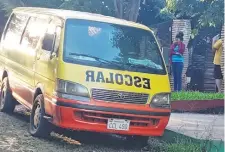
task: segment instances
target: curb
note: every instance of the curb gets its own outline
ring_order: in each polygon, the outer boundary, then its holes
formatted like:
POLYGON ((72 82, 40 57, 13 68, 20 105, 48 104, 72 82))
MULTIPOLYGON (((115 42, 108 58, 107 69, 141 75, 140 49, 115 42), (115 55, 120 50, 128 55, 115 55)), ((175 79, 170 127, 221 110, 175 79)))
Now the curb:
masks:
POLYGON ((171 105, 171 109, 174 111, 191 112, 196 112, 203 111, 208 109, 223 108, 224 106, 224 100, 189 100, 191 101, 185 100, 181 100, 179 101, 172 101, 171 105))

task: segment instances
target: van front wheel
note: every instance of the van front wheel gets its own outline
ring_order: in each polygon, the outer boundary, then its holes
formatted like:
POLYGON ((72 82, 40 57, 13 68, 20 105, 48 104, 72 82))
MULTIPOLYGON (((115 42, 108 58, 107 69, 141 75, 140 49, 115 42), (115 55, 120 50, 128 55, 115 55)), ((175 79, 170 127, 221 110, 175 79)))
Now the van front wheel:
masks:
POLYGON ((51 132, 51 125, 44 117, 45 113, 44 106, 44 99, 43 95, 38 95, 35 100, 33 106, 30 117, 30 122, 29 131, 32 136, 39 137, 44 137, 44 138, 49 136, 51 132))
POLYGON ((0 111, 8 113, 12 113, 14 111, 16 104, 16 103, 12 95, 12 91, 11 93, 9 86, 8 79, 6 76, 3 80, 1 87, 0 94, 0 111))

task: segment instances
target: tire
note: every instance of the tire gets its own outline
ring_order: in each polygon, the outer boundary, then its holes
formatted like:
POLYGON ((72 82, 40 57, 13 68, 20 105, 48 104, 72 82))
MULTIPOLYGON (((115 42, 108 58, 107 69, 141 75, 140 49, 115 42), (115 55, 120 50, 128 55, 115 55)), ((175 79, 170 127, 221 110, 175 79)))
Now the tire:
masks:
POLYGON ((13 99, 12 92, 10 90, 8 79, 6 76, 3 80, 1 87, 0 100, 0 111, 3 112, 9 113, 13 113, 14 110, 17 103, 14 98, 13 99))
POLYGON ((44 103, 44 98, 42 94, 37 96, 33 104, 33 107, 31 112, 30 119, 29 131, 32 136, 37 137, 45 138, 49 137, 52 130, 52 125, 44 118, 45 114, 44 103))
POLYGON ((148 145, 148 143, 149 137, 143 136, 127 136, 126 138, 128 142, 132 144, 133 145, 135 145, 143 147, 148 145))

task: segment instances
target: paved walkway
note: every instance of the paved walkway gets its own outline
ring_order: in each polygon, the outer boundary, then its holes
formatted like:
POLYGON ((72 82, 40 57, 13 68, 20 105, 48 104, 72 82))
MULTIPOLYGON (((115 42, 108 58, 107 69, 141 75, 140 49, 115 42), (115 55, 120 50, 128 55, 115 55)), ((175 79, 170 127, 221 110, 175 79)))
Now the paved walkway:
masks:
POLYGON ((171 116, 167 129, 173 131, 180 133, 187 136, 199 139, 222 140, 224 141, 224 115, 207 115, 203 114, 177 113, 172 113, 171 116))

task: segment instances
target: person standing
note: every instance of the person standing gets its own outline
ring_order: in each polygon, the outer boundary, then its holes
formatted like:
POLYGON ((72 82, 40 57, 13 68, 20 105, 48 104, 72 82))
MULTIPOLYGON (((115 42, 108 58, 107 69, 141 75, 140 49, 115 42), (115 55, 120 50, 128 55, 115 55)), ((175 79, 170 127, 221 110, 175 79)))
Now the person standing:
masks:
POLYGON ((185 44, 183 42, 183 36, 184 36, 183 32, 179 32, 176 36, 176 38, 175 42, 171 45, 170 50, 170 60, 172 65, 172 69, 174 80, 174 91, 181 91, 182 89, 182 77, 183 65, 184 59, 183 55, 185 50, 185 44))
POLYGON ((222 83, 223 75, 221 69, 221 59, 223 46, 222 45, 222 40, 218 34, 217 36, 216 36, 213 38, 212 49, 215 53, 214 60, 214 77, 216 82, 216 86, 218 90, 218 92, 221 92, 222 90, 222 83))

